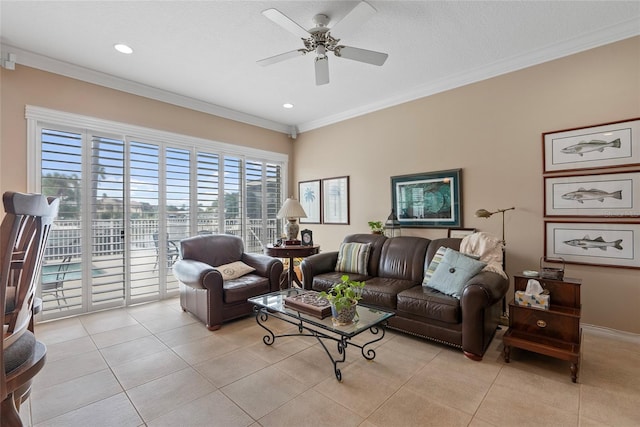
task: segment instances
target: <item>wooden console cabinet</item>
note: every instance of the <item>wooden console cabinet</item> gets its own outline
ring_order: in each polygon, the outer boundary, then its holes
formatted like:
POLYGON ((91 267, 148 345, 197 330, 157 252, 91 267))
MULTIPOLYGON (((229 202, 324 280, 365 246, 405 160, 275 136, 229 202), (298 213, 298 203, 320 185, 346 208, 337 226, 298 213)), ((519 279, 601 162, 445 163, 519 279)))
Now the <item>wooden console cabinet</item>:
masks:
POLYGON ((509 304, 509 328, 503 336, 504 348, 503 354, 505 362, 509 363, 511 348, 514 347, 535 352, 571 362, 571 379, 575 383, 577 379, 580 357, 581 338, 580 317, 581 313, 580 292, 581 280, 569 278, 561 280, 514 275, 514 291, 525 291, 529 279, 534 279, 540 282, 543 288, 549 290, 550 296, 550 306, 548 310, 516 305, 515 301, 509 304))

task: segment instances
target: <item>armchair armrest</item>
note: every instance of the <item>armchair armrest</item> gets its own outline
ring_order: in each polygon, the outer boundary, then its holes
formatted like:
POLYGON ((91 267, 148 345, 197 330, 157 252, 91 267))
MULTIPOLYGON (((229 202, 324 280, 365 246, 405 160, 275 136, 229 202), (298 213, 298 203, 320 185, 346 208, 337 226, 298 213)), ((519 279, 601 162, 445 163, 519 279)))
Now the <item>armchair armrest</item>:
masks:
POLYGON ((280 259, 271 257, 263 254, 243 253, 242 257, 242 261, 256 269, 255 273, 263 277, 269 278, 271 291, 275 291, 279 289, 280 285, 280 279, 283 269, 283 264, 280 259))
POLYGON ((214 283, 218 282, 220 287, 222 287, 222 275, 213 267, 205 263, 199 261, 188 259, 183 259, 178 261, 172 266, 173 273, 177 280, 184 284, 193 288, 203 289, 212 287, 214 283))
POLYGON ((308 257, 303 260, 300 267, 303 275, 303 285, 304 289, 312 289, 313 276, 334 271, 338 257, 338 251, 334 251, 332 252, 322 252, 308 257))
POLYGON ((243 253, 241 261, 256 269, 255 273, 263 277, 269 277, 270 272, 274 265, 282 262, 278 259, 263 254, 243 253))

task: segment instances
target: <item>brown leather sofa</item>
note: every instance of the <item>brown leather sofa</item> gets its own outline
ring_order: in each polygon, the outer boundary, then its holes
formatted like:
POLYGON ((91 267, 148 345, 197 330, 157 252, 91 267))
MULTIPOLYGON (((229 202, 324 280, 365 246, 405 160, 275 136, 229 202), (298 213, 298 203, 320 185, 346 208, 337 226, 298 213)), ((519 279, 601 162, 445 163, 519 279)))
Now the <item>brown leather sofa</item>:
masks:
POLYGON ((181 240, 181 250, 182 258, 173 265, 173 272, 179 283, 181 308, 191 313, 203 322, 209 330, 218 330, 224 322, 253 313, 253 305, 247 302, 247 298, 279 290, 279 279, 283 270, 283 263, 278 259, 260 254, 245 253, 242 239, 236 236, 222 235, 205 235, 192 237, 181 240), (235 279, 224 281, 221 272, 214 266, 222 266, 239 260, 254 268, 255 271, 235 279))
MULTIPOLYGON (((440 246, 459 250, 461 239, 454 238, 430 239, 406 236, 391 238, 375 234, 356 234, 345 237, 344 242, 371 243, 367 275, 347 273, 351 279, 366 282, 361 303, 396 313, 389 321, 388 327, 463 349, 465 355, 473 360, 481 360, 498 327, 501 313, 501 302, 508 289, 508 280, 497 273, 482 271, 469 280, 459 300, 428 287, 422 286, 424 271, 440 246)), ((301 265, 304 289, 328 290, 345 272, 335 271, 338 255, 336 251, 320 253, 304 259, 301 265)))

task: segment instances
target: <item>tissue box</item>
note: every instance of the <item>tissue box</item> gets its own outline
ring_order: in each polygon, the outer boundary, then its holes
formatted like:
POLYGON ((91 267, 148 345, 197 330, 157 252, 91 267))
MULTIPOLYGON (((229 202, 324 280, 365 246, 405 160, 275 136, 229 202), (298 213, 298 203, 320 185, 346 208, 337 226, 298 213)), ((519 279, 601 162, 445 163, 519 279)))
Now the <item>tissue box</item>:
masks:
POLYGON ((515 291, 515 303, 521 306, 530 307, 548 310, 550 302, 550 295, 538 294, 540 295, 527 294, 523 291, 515 291))

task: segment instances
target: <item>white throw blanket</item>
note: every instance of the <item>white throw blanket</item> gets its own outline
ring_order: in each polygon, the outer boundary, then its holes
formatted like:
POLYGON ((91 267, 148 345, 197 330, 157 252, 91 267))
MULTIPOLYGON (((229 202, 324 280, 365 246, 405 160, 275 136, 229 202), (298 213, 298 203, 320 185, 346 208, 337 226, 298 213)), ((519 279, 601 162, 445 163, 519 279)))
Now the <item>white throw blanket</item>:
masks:
POLYGON ((503 241, 496 236, 485 232, 478 232, 466 236, 462 240, 460 246, 460 252, 476 256, 478 256, 480 261, 487 263, 487 265, 483 270, 497 273, 506 279, 509 279, 502 267, 503 255, 503 241))

